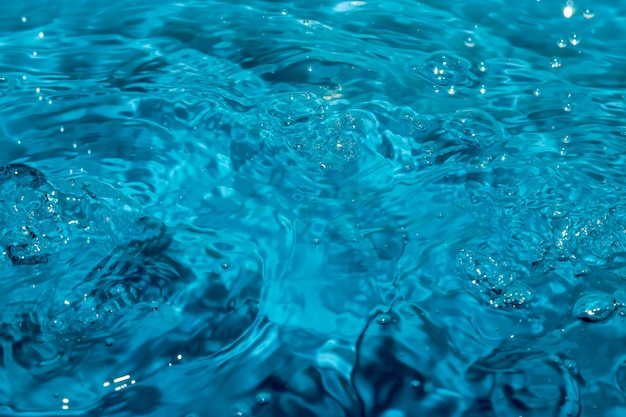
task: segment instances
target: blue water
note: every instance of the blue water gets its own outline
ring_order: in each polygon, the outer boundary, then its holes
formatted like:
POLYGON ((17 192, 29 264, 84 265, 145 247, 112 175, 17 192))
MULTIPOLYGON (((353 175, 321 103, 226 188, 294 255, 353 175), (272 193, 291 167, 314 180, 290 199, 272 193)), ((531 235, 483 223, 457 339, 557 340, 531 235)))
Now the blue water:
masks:
POLYGON ((3 0, 0 16, 0 215, 0 416, 184 416, 515 417, 624 416, 626 409, 626 10, 622 1, 349 1, 203 1, 3 0))

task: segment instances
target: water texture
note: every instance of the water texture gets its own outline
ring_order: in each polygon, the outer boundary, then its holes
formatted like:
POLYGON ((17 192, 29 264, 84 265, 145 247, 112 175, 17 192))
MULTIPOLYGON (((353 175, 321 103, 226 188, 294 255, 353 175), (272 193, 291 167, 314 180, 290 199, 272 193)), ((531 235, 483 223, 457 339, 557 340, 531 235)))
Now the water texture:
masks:
POLYGON ((626 416, 626 10, 622 1, 377 1, 179 1, 3 1, 0 23, 0 397, 0 416, 170 416, 523 417, 626 416))

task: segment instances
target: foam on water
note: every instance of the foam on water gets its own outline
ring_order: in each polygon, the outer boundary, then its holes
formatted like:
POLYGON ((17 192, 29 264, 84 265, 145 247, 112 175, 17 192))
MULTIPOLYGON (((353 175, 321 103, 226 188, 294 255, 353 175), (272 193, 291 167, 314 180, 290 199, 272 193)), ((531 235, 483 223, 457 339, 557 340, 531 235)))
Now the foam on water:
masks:
POLYGON ((0 249, 0 415, 217 416, 616 416, 626 412, 626 371, 621 341, 626 335, 626 174, 626 103, 623 79, 626 22, 619 1, 589 4, 551 0, 531 3, 410 1, 237 2, 59 1, 51 3, 31 1, 6 3, 0 16, 0 249))

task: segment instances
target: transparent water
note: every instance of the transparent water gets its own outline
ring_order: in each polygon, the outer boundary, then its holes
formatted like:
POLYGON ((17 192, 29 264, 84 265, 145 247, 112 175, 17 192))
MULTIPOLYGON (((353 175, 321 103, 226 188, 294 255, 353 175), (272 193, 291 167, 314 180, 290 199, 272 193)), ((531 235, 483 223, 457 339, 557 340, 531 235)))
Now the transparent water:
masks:
POLYGON ((0 17, 0 246, 0 416, 465 416, 620 416, 626 414, 626 169, 626 12, 622 2, 509 1, 447 2, 293 1, 62 1, 3 1, 0 17))

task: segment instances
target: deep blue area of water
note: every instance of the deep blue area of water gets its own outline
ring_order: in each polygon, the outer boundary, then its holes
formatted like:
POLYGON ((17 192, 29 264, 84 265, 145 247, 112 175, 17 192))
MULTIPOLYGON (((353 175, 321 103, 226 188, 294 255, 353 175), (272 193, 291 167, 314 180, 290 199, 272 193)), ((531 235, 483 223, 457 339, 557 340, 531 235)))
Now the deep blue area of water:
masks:
POLYGON ((626 12, 623 1, 344 1, 241 1, 3 0, 0 23, 0 416, 335 417, 582 417, 626 415, 626 12))

